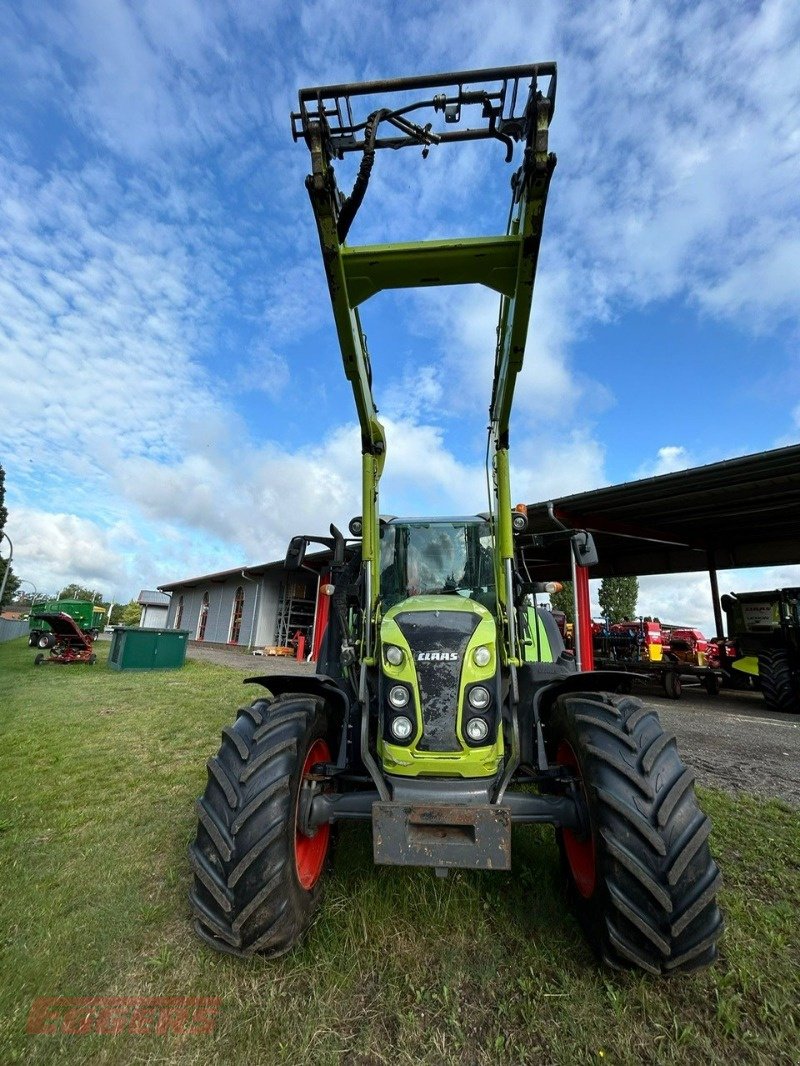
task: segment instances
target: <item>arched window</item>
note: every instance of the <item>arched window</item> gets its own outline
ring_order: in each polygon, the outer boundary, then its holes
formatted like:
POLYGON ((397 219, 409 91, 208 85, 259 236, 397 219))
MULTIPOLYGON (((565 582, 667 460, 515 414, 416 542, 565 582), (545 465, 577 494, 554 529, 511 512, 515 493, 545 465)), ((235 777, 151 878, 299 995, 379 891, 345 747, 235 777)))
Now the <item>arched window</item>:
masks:
POLYGON ((176 612, 174 622, 174 629, 180 629, 183 617, 184 601, 184 597, 182 593, 178 598, 176 612))
POLYGON ((198 621, 196 640, 201 641, 205 640, 205 635, 209 606, 209 595, 207 591, 203 595, 198 621))
POLYGON ((242 586, 236 588, 232 610, 228 643, 238 644, 240 635, 241 625, 244 607, 244 590, 242 586))

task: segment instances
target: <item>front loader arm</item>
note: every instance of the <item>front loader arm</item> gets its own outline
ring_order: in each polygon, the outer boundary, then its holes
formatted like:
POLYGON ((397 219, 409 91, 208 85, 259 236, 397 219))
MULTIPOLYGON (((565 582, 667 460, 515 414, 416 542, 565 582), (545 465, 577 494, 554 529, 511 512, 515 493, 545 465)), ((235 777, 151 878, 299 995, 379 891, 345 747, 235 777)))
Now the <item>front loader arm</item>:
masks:
MULTIPOLYGON (((300 90, 298 111, 292 115, 293 137, 306 140, 313 168, 306 182, 315 216, 345 372, 353 391, 362 436, 362 551, 369 602, 367 628, 374 619, 379 589, 379 482, 385 459, 386 441, 373 396, 371 366, 358 311, 359 305, 383 289, 480 283, 500 293, 501 302, 490 416, 496 524, 495 561, 500 602, 509 626, 507 654, 512 663, 519 658, 513 632, 510 564, 513 557, 508 451, 508 429, 516 377, 522 367, 546 197, 555 159, 547 150, 548 129, 555 101, 556 64, 541 64, 300 90), (512 160, 515 141, 524 143, 523 159, 512 181, 513 196, 509 227, 504 235, 354 247, 346 245, 347 234, 364 196, 377 149, 420 146, 423 157, 440 145, 471 140, 497 140, 505 149, 506 163, 512 160), (363 153, 354 191, 346 199, 337 188, 332 161, 350 151, 363 153), (354 118, 353 105, 368 97, 372 108, 365 119, 354 118), (463 116, 480 116, 478 123, 464 129, 463 116), (373 107, 378 96, 391 106, 373 107), (422 126, 418 112, 432 119, 422 126), (528 91, 520 90, 523 81, 529 81, 528 91)), ((362 652, 368 661, 373 650, 367 633, 362 652)))

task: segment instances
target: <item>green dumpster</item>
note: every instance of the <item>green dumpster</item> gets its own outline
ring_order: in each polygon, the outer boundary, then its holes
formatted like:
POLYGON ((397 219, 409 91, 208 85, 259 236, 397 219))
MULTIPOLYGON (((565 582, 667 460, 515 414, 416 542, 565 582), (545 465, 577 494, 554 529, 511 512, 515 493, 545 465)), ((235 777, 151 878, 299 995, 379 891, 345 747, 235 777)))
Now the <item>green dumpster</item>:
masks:
POLYGON ((184 664, 189 633, 187 630, 155 629, 132 627, 116 627, 113 636, 107 665, 112 669, 121 670, 147 670, 180 668, 184 664))

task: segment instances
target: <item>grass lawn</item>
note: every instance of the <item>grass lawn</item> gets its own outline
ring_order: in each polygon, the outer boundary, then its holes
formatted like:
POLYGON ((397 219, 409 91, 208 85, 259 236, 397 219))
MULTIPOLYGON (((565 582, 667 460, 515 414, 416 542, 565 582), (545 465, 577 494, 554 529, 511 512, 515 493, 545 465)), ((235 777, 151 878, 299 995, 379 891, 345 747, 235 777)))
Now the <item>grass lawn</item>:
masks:
POLYGON ((20 640, 0 645, 0 1062, 51 1063, 560 1063, 797 1063, 800 1059, 797 976, 800 971, 800 814, 779 803, 704 791, 700 798, 714 820, 712 846, 726 880, 722 900, 728 922, 719 962, 711 971, 665 980, 599 970, 561 899, 552 830, 534 827, 515 830, 513 873, 461 873, 439 881, 431 871, 374 868, 368 827, 343 829, 322 909, 308 937, 295 952, 276 961, 230 959, 208 950, 192 932, 186 895, 190 879, 185 849, 194 832, 193 800, 204 789, 206 760, 217 748, 220 729, 253 694, 238 672, 193 661, 180 671, 139 674, 106 669, 107 644, 99 644, 97 666, 33 667, 34 650, 20 640), (219 996, 222 1002, 214 1033, 204 1035, 26 1035, 26 1020, 34 996, 219 996))

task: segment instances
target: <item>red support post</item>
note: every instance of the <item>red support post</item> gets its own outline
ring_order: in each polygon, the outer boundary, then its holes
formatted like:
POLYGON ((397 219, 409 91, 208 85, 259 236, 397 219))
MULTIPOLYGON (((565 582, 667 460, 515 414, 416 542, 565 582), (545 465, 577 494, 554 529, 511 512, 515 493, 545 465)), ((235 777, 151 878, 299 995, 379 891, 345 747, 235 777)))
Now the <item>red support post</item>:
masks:
POLYGON ((577 611, 576 624, 579 636, 580 658, 580 670, 585 671, 594 669, 593 646, 589 586, 589 575, 588 568, 576 565, 574 569, 577 611))

